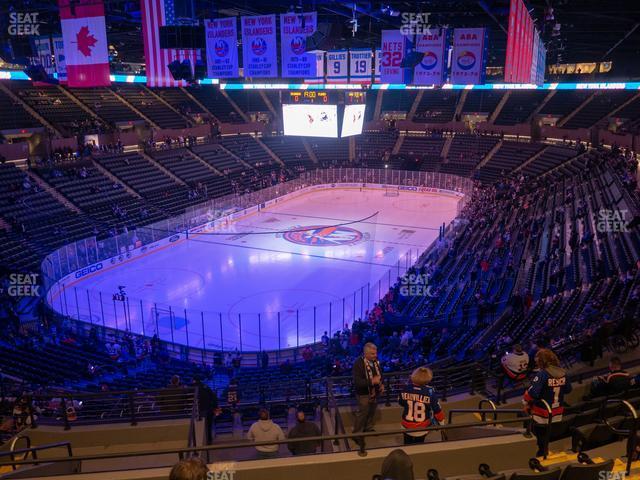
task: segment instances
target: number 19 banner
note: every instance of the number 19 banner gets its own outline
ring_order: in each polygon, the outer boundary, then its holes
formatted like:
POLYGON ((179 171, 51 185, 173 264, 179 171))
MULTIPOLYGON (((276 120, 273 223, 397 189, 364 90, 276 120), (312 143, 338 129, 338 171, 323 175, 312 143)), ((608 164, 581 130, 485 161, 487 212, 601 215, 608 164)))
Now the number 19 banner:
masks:
POLYGON ((339 84, 342 83, 347 83, 348 79, 348 50, 334 50, 326 52, 326 79, 327 83, 339 84))
POLYGON ((352 49, 349 53, 350 75, 350 83, 358 83, 369 84, 372 80, 372 53, 371 49, 352 49))

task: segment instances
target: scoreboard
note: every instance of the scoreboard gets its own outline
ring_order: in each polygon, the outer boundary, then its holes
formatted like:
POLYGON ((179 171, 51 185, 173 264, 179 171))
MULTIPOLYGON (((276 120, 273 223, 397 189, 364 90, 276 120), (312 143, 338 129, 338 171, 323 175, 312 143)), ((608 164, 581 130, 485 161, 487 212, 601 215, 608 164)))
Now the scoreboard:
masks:
POLYGON ((300 91, 291 91, 283 92, 282 103, 287 104, 336 105, 343 103, 347 105, 364 104, 366 100, 365 92, 361 91, 349 91, 345 92, 337 91, 331 91, 304 90, 300 91))
POLYGON ((337 98, 331 98, 330 92, 310 90, 305 90, 303 91, 289 91, 286 93, 287 99, 283 99, 283 103, 294 104, 317 104, 322 105, 333 104, 337 104, 337 98))
POLYGON ((301 90, 299 91, 281 91, 282 114, 284 131, 285 135, 335 138, 361 134, 365 115, 366 101, 365 91, 335 91, 301 90))

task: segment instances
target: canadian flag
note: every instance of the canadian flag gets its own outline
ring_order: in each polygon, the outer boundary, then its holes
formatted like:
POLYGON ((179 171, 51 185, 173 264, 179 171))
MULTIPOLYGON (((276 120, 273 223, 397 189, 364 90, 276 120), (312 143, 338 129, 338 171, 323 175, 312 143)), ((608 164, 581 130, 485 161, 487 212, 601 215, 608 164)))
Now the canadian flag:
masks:
POLYGON ((59 6, 63 40, 66 62, 68 87, 87 87, 106 86, 110 85, 110 78, 104 8, 103 0, 59 0, 59 6))

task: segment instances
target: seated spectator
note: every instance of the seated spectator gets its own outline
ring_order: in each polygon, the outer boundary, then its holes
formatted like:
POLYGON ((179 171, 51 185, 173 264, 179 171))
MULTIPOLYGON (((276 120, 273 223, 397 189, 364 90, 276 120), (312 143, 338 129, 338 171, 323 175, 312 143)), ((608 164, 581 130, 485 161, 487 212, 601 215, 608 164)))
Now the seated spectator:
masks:
POLYGON ((175 464, 171 470, 169 477, 169 480, 208 480, 208 475, 209 471, 205 462, 200 457, 193 457, 185 460, 182 460, 175 464))
MULTIPOLYGON (((290 430, 288 437, 290 439, 297 439, 307 437, 311 437, 322 436, 318 427, 314 422, 307 422, 305 418, 305 413, 301 410, 296 413, 297 424, 290 430)), ((294 442, 288 444, 289 449, 293 455, 314 454, 321 445, 320 440, 308 440, 310 441, 294 442)))
MULTIPOLYGON (((251 425, 247 435, 248 439, 253 442, 280 441, 285 439, 282 429, 269 418, 269 412, 265 409, 261 409, 259 413, 259 420, 251 425)), ((279 446, 277 443, 272 445, 264 445, 256 446, 257 455, 259 459, 275 458, 278 454, 279 446)))
POLYGON ((609 362, 609 373, 604 376, 597 376, 592 382, 588 398, 594 398, 600 396, 614 396, 625 392, 631 385, 631 375, 623 369, 621 359, 615 355, 609 362))
POLYGON ((382 479, 387 480, 414 480, 413 464, 409 455, 401 449, 396 449, 389 453, 383 461, 381 472, 382 479))
POLYGON ((423 367, 419 367, 412 372, 409 383, 400 393, 398 403, 404 408, 402 416, 402 428, 408 430, 404 435, 404 444, 410 444, 423 443, 428 431, 416 432, 411 432, 412 429, 423 429, 433 425, 439 425, 444 423, 444 413, 439 403, 439 400, 434 388, 429 385, 433 378, 433 374, 430 368, 423 367))

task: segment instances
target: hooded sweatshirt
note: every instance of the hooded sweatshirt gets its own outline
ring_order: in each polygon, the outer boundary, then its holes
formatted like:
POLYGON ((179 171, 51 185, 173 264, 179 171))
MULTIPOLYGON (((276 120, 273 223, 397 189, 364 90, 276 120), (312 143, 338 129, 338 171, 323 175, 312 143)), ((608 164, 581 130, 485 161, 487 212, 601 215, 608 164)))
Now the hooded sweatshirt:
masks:
POLYGON ((531 385, 524 395, 524 403, 532 403, 531 412, 537 422, 542 423, 546 423, 548 416, 548 411, 546 406, 543 401, 547 402, 552 412, 552 422, 559 421, 562 419, 564 398, 566 394, 570 393, 572 389, 570 382, 567 380, 565 371, 561 367, 550 366, 543 370, 538 371, 531 383, 531 385))
MULTIPOLYGON (((259 420, 251 426, 247 435, 248 439, 255 442, 274 441, 280 441, 285 439, 282 429, 276 424, 272 420, 268 419, 269 420, 259 420)), ((279 445, 275 444, 271 445, 255 446, 256 450, 260 452, 271 453, 279 451, 279 445)))

